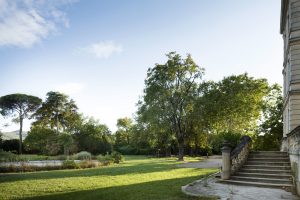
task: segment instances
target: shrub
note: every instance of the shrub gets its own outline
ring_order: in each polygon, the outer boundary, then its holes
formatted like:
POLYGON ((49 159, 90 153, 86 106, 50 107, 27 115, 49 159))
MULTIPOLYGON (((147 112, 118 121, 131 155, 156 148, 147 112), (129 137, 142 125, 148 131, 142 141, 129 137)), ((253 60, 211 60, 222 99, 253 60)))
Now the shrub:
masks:
POLYGON ((78 169, 79 167, 79 165, 73 160, 65 160, 62 164, 62 169, 78 169))
POLYGON ((90 153, 86 151, 82 151, 74 155, 74 159, 83 160, 91 160, 91 155, 92 157, 91 153, 90 153))
POLYGON ((98 154, 97 159, 101 164, 107 166, 105 165, 109 165, 113 163, 113 157, 112 159, 111 155, 107 154, 105 156, 101 155, 99 155, 98 154))
POLYGON ((104 165, 108 165, 114 163, 118 164, 124 160, 124 158, 122 154, 118 152, 115 151, 110 154, 106 154, 105 156, 101 155, 98 155, 97 158, 100 163, 104 165))
POLYGON ((67 160, 68 158, 68 156, 66 155, 56 155, 58 156, 54 156, 53 159, 60 160, 67 160))
POLYGON ((122 154, 118 152, 114 151, 114 153, 113 151, 111 155, 113 162, 118 164, 124 160, 124 158, 122 154))
POLYGON ((82 161, 79 163, 80 168, 84 169, 85 168, 94 168, 98 166, 98 163, 94 161, 86 160, 82 161))
POLYGON ((9 140, 6 140, 2 141, 0 148, 1 149, 3 149, 5 151, 9 151, 13 152, 12 151, 16 153, 19 151, 19 140, 17 139, 13 139, 9 140))
POLYGON ((18 160, 17 157, 18 157, 17 155, 10 152, 2 151, 4 150, 0 149, 0 162, 13 162, 18 160))
POLYGON ((229 132, 223 132, 215 135, 212 135, 211 141, 212 151, 215 154, 221 154, 221 150, 224 140, 226 140, 231 144, 231 148, 234 149, 239 143, 242 136, 242 134, 241 133, 229 132))

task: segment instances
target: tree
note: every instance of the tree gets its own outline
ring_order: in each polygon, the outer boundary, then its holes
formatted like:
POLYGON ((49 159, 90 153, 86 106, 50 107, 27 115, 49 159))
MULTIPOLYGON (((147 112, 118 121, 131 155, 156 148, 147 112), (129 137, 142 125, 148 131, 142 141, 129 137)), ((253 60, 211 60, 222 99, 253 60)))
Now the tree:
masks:
POLYGON ((130 145, 131 127, 132 129, 133 124, 132 120, 130 118, 126 117, 125 118, 121 118, 117 120, 117 126, 118 130, 116 132, 116 144, 119 145, 130 145))
POLYGON ((156 64, 156 67, 148 69, 147 77, 145 81, 145 88, 142 108, 145 112, 152 113, 151 116, 157 119, 153 121, 162 121, 168 124, 170 129, 175 134, 178 144, 178 159, 183 161, 184 151, 184 142, 187 129, 188 115, 192 110, 195 96, 197 88, 197 84, 201 79, 205 69, 200 68, 192 59, 191 55, 187 55, 187 59, 182 59, 180 55, 175 52, 167 53, 168 61, 164 64, 156 64))
MULTIPOLYGON (((53 154, 53 149, 49 149, 49 147, 54 145, 54 144, 57 139, 57 135, 55 131, 50 129, 50 128, 39 126, 32 126, 27 136, 24 141, 24 144, 25 150, 32 152, 46 154, 53 154), (50 144, 51 142, 51 146, 50 144)), ((54 152, 54 154, 59 151, 59 148, 56 148, 54 152)))
POLYGON ((22 154, 22 136, 23 120, 30 117, 31 114, 37 110, 40 105, 41 105, 42 101, 40 98, 34 96, 23 94, 11 94, 4 96, 0 97, 0 113, 4 116, 11 116, 15 117, 13 121, 17 122, 20 124, 19 135, 19 153, 22 154))
POLYGON ((101 124, 97 121, 92 118, 88 119, 88 120, 83 122, 79 129, 74 135, 74 137, 78 145, 78 150, 81 151, 88 151, 94 154, 105 154, 112 151, 112 138, 111 133, 107 126, 103 124, 101 124))
POLYGON ((52 92, 52 91, 47 93, 47 97, 45 102, 42 105, 37 111, 34 116, 35 116, 37 120, 34 124, 36 125, 40 125, 50 127, 51 129, 55 129, 57 134, 61 131, 64 132, 67 128, 69 131, 73 130, 80 119, 80 116, 77 111, 78 109, 75 103, 71 98, 70 101, 68 96, 62 93, 56 92, 52 92))
POLYGON ((283 110, 283 105, 282 88, 277 84, 275 84, 270 87, 270 91, 264 99, 263 110, 262 109, 263 114, 261 118, 261 122, 256 132, 254 146, 255 150, 273 150, 277 151, 280 150, 281 140, 282 140, 283 124, 282 114, 283 110))
POLYGON ((254 131, 257 126, 257 122, 260 116, 262 110, 264 97, 268 94, 269 87, 266 79, 255 79, 245 74, 235 75, 226 77, 222 80, 216 83, 211 81, 200 85, 200 93, 195 108, 196 116, 198 116, 199 122, 207 132, 217 133, 230 132, 239 132, 243 133, 251 131, 254 131))

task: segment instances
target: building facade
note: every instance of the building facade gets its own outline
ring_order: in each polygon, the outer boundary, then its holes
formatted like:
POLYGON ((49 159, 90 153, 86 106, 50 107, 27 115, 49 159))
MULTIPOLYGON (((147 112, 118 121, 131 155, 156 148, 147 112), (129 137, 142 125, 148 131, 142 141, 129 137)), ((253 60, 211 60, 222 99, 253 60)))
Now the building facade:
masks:
POLYGON ((290 160, 293 173, 294 181, 298 195, 300 195, 300 0, 281 0, 280 34, 282 34, 284 43, 283 48, 284 57, 283 62, 283 91, 284 101, 283 120, 284 124, 283 131, 283 138, 281 150, 288 152, 290 160))
POLYGON ((283 35, 284 45, 283 53, 284 51, 283 70, 283 78, 284 82, 283 85, 284 105, 283 118, 284 126, 283 135, 284 139, 283 146, 283 150, 288 150, 287 135, 293 130, 300 125, 300 0, 281 0, 281 9, 280 32, 283 35))

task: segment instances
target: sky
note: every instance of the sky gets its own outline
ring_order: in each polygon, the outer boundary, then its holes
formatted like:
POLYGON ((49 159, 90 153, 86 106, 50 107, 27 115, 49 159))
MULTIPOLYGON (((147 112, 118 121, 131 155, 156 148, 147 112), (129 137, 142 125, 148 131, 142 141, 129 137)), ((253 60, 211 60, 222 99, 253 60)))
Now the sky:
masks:
MULTIPOLYGON (((221 80, 224 76, 235 75, 247 72, 251 76, 258 78, 267 78, 270 84, 277 83, 282 85, 283 41, 279 32, 280 20, 280 0, 175 0, 39 0, 0 0, 0 96, 15 93, 23 93, 37 96, 45 100, 47 91, 59 91, 65 93, 75 100, 80 112, 87 116, 91 116, 108 126, 111 131, 115 131, 117 119, 124 117, 132 117, 137 109, 136 104, 143 94, 144 82, 148 68, 154 67, 156 63, 162 64, 167 61, 165 54, 174 51, 184 56, 189 52, 198 65, 205 68, 205 80, 221 80)), ((17 130, 18 126, 10 122, 10 118, 4 119, 0 117, 0 130, 5 131, 17 130)), ((24 130, 29 130, 30 122, 26 121, 24 130)))

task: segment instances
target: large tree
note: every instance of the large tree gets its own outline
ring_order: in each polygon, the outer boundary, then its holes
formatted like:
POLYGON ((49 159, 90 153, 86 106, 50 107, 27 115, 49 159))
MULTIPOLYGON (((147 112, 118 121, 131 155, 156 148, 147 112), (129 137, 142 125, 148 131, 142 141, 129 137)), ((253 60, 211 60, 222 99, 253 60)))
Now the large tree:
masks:
POLYGON ((266 79, 255 79, 246 74, 236 75, 229 76, 218 82, 207 82, 200 85, 200 92, 195 109, 195 116, 201 116, 197 119, 206 131, 215 133, 228 132, 242 132, 253 131, 257 126, 257 122, 260 116, 262 110, 264 97, 268 94, 269 88, 266 79))
POLYGON ((281 140, 282 140, 283 126, 282 111, 283 113, 283 105, 282 88, 277 84, 275 84, 270 87, 270 91, 264 99, 263 110, 263 114, 261 118, 259 126, 256 132, 255 139, 254 148, 257 150, 280 150, 281 140))
POLYGON ((180 55, 175 52, 172 52, 167 54, 168 60, 165 64, 156 64, 156 66, 148 70, 147 77, 145 81, 145 88, 142 109, 145 112, 151 113, 151 116, 154 117, 156 122, 163 122, 160 124, 168 124, 170 129, 175 134, 178 144, 178 159, 183 161, 185 137, 188 128, 187 125, 189 120, 188 117, 193 108, 194 100, 197 88, 197 84, 201 80, 204 70, 197 65, 192 59, 191 55, 187 55, 187 58, 183 59, 180 55))
POLYGON ((57 133, 65 131, 69 131, 73 129, 77 124, 79 120, 80 122, 80 116, 77 111, 78 109, 74 101, 71 99, 66 95, 62 93, 56 92, 52 92, 52 91, 47 93, 47 97, 46 100, 34 115, 37 120, 34 124, 36 125, 40 125, 50 127, 51 129, 55 129, 57 133))
POLYGON ((22 137, 23 121, 25 118, 29 118, 31 114, 37 110, 40 105, 41 105, 42 101, 40 98, 34 96, 23 94, 12 94, 0 97, 0 111, 3 116, 10 116, 14 117, 14 122, 18 122, 20 124, 19 135, 19 153, 22 154, 22 137))

